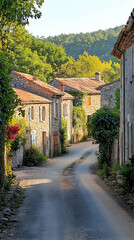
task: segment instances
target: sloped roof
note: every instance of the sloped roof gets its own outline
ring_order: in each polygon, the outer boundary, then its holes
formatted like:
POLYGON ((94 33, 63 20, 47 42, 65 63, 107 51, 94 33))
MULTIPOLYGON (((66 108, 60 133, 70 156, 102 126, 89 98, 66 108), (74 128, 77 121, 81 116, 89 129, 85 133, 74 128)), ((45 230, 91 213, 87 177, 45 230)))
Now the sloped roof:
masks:
POLYGON ((15 75, 20 76, 18 77, 23 78, 27 80, 28 81, 34 82, 34 84, 39 86, 45 91, 43 92, 47 91, 47 95, 49 92, 52 96, 52 94, 57 95, 61 95, 61 96, 65 94, 58 89, 44 82, 33 76, 29 74, 22 73, 14 71, 12 71, 12 74, 15 75))
POLYGON ((134 41, 134 8, 133 11, 132 11, 130 16, 125 26, 121 31, 118 37, 111 54, 118 58, 119 59, 121 59, 122 54, 124 53, 126 49, 130 47, 134 41))
POLYGON ((104 84, 96 88, 98 90, 99 90, 104 87, 107 86, 111 85, 115 83, 120 82, 120 79, 118 79, 109 83, 104 84))
POLYGON ((65 85, 70 87, 80 92, 83 92, 91 94, 99 94, 99 91, 95 89, 99 86, 105 83, 102 81, 100 81, 95 79, 89 78, 56 78, 56 80, 64 84, 65 85))
POLYGON ((36 94, 31 93, 27 91, 20 89, 16 87, 12 89, 14 90, 14 91, 18 97, 19 98, 21 99, 22 103, 28 103, 26 104, 31 103, 51 103, 51 101, 47 99, 36 94))

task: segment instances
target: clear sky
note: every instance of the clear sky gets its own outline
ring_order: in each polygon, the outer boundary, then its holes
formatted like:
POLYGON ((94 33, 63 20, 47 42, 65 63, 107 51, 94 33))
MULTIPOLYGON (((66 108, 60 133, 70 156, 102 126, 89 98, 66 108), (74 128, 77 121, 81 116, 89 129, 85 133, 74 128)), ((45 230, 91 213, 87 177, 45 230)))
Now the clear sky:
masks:
POLYGON ((134 0, 45 0, 43 5, 41 9, 42 15, 41 19, 37 20, 30 20, 30 24, 27 28, 29 32, 35 36, 39 35, 39 37, 43 36, 45 37, 58 35, 62 33, 68 34, 71 33, 89 32, 96 31, 100 29, 104 30, 109 28, 118 26, 122 25, 126 23, 131 12, 134 7, 134 0))

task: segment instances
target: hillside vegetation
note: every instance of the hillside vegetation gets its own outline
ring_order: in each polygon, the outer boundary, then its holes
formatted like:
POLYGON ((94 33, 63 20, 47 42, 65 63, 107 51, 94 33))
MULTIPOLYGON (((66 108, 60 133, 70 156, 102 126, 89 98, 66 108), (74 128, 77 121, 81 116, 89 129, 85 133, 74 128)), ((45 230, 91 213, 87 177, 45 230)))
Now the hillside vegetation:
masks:
POLYGON ((49 41, 56 44, 56 45, 60 45, 60 44, 64 47, 66 52, 68 56, 71 56, 77 60, 79 55, 83 54, 84 51, 88 52, 89 54, 93 56, 94 55, 98 56, 101 60, 109 61, 110 59, 114 61, 118 60, 111 56, 111 52, 114 44, 116 41, 117 37, 123 26, 119 26, 112 29, 112 28, 105 30, 99 30, 95 32, 89 33, 69 34, 70 35, 62 34, 57 36, 45 38, 43 36, 42 39, 44 42, 49 41))
MULTIPOLYGON (((9 27, 8 31, 4 32, 3 33, 0 38, 0 51, 3 51, 9 65, 9 73, 13 70, 28 73, 37 77, 41 80, 47 82, 51 81, 54 77, 94 77, 95 72, 101 72, 102 79, 106 82, 110 82, 115 80, 119 78, 120 74, 120 67, 119 63, 112 60, 110 53, 115 42, 114 39, 112 43, 107 40, 115 38, 113 35, 117 35, 117 29, 112 30, 108 31, 99 31, 95 33, 85 35, 81 34, 74 35, 74 39, 76 38, 79 43, 79 53, 77 52, 79 55, 76 60, 73 56, 73 51, 72 56, 68 56, 65 49, 62 45, 58 45, 58 42, 54 43, 50 41, 44 41, 31 35, 27 31, 24 26, 19 25, 11 28, 9 27), (92 46, 92 52, 89 53, 84 46, 84 38, 87 45, 92 46), (104 61, 102 58, 103 55, 109 59, 104 61), (99 57, 97 55, 97 51, 99 56, 99 54, 104 54, 99 57), (78 38, 78 36, 82 36, 82 38, 78 38), (79 54, 81 51, 83 53, 79 54), (103 35, 102 33, 106 33, 103 35)), ((71 38, 72 35, 70 35, 70 41, 68 35, 68 42, 72 43, 72 52, 74 49, 74 53, 77 49, 77 45, 71 38)), ((67 39, 66 42, 67 45, 67 39)))

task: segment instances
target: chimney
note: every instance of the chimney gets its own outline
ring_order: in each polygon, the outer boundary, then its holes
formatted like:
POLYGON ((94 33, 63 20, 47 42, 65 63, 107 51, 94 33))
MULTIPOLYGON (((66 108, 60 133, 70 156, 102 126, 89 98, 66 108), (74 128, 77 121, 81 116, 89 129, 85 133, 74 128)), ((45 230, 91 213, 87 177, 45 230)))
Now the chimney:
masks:
POLYGON ((60 89, 63 93, 64 91, 64 84, 62 83, 60 83, 60 89))
POLYGON ((39 80, 38 79, 38 78, 34 76, 33 77, 33 81, 39 80))
POLYGON ((100 72, 96 72, 95 75, 95 79, 99 81, 101 80, 101 73, 100 72))

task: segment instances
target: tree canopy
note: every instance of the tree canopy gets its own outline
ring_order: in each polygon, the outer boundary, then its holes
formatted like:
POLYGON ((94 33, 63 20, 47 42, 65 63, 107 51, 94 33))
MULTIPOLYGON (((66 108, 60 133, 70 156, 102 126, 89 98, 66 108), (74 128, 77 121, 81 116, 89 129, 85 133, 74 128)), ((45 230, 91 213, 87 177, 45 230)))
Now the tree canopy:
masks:
POLYGON ((84 51, 88 52, 89 54, 93 56, 94 55, 98 56, 101 60, 107 61, 112 60, 113 62, 117 62, 117 60, 115 57, 111 56, 111 52, 114 44, 116 41, 117 37, 123 26, 119 26, 119 27, 112 28, 105 30, 99 30, 95 32, 89 33, 70 34, 66 35, 67 34, 62 34, 57 36, 45 38, 46 37, 42 37, 42 40, 45 42, 49 41, 54 43, 58 45, 60 44, 64 47, 66 52, 68 56, 71 56, 77 60, 79 55, 83 54, 84 51))

